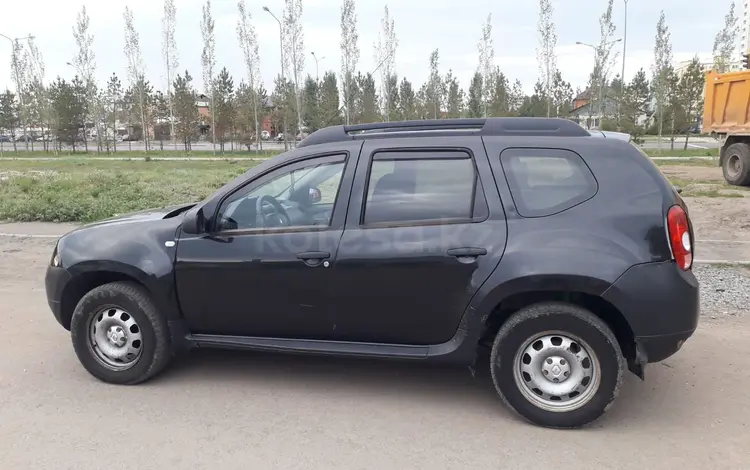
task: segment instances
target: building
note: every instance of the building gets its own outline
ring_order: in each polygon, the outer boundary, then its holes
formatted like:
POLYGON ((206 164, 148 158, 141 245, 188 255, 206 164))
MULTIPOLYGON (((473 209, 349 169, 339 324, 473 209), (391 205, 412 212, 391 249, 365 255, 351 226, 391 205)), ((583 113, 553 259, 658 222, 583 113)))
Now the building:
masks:
POLYGON ((738 49, 737 54, 738 61, 744 54, 750 53, 750 0, 737 0, 736 5, 736 9, 739 13, 738 20, 739 29, 737 45, 738 49))

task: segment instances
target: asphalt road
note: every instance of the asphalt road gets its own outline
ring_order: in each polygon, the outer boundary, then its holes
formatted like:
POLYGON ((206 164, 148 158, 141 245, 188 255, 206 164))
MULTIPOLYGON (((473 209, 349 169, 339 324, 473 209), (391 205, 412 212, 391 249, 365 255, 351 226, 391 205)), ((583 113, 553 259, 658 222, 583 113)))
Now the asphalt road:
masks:
POLYGON ((105 385, 89 376, 77 362, 67 332, 56 323, 44 302, 43 275, 55 240, 0 237, 0 332, 0 467, 10 469, 94 469, 113 468, 162 469, 574 469, 715 469, 746 468, 750 459, 750 374, 746 373, 750 348, 750 317, 704 318, 697 333, 676 356, 649 368, 645 383, 628 374, 619 398, 606 416, 586 430, 550 431, 529 425, 507 410, 496 396, 483 366, 474 379, 467 370, 429 367, 420 364, 196 350, 150 382, 133 387, 105 385))

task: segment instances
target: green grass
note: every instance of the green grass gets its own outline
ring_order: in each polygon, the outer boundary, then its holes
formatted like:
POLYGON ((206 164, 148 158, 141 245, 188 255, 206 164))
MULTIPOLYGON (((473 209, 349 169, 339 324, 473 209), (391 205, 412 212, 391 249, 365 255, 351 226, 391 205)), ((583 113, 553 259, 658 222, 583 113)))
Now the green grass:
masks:
POLYGON ((224 184, 253 166, 255 162, 200 162, 84 161, 51 162, 7 161, 0 163, 0 220, 27 221, 86 222, 105 218, 131 211, 201 200, 224 184))
POLYGON ((676 148, 675 150, 646 148, 645 150, 646 154, 652 157, 695 157, 712 156, 719 157, 719 148, 700 149, 696 148, 690 148, 686 150, 676 148))
POLYGON ((672 160, 652 160, 658 166, 688 166, 705 167, 718 168, 718 158, 710 160, 706 159, 688 158, 690 159, 672 160))

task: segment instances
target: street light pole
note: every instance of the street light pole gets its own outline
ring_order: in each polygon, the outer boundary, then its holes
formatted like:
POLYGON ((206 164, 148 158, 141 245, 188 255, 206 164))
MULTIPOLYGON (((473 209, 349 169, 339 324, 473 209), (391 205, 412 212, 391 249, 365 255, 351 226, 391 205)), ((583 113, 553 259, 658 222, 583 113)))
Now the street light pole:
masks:
MULTIPOLYGON (((280 50, 281 72, 283 83, 285 93, 286 89, 286 80, 284 63, 283 42, 283 29, 281 21, 275 16, 267 6, 263 6, 263 10, 270 14, 276 21, 279 25, 280 41, 280 50)), ((288 150, 287 139, 287 122, 286 111, 285 107, 282 107, 283 111, 283 127, 284 143, 285 151, 288 150)))
POLYGON ((310 53, 314 58, 316 65, 316 81, 319 81, 319 61, 321 61, 325 59, 325 56, 320 58, 320 60, 316 55, 314 51, 310 53))
POLYGON ((12 66, 16 83, 16 87, 19 100, 20 108, 19 116, 22 122, 21 122, 24 132, 24 138, 26 150, 28 150, 28 134, 23 117, 24 109, 23 96, 18 68, 18 58, 16 52, 16 45, 22 40, 34 39, 34 35, 29 35, 25 37, 17 38, 11 38, 1 33, 0 36, 6 39, 11 43, 12 51, 12 66))

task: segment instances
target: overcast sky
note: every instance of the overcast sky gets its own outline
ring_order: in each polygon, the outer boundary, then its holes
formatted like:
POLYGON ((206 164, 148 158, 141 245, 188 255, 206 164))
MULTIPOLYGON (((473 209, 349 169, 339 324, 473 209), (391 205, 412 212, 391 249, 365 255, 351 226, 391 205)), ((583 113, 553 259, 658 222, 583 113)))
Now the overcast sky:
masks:
MULTIPOLYGON (((400 77, 407 76, 417 87, 427 79, 429 53, 439 48, 441 72, 452 69, 466 89, 478 63, 477 43, 487 13, 492 13, 495 62, 511 80, 520 79, 527 91, 531 90, 539 72, 536 59, 538 0, 357 0, 356 7, 359 33, 360 69, 366 72, 375 68, 374 50, 384 6, 388 4, 399 41, 396 57, 396 70, 400 77)), ((129 0, 118 2, 99 0, 36 0, 29 2, 8 0, 3 2, 3 20, 0 24, 0 32, 13 38, 33 34, 44 56, 48 81, 58 76, 71 79, 75 71, 65 63, 71 61, 76 51, 72 30, 77 14, 85 3, 91 20, 98 79, 103 83, 114 71, 125 84, 123 12, 127 4, 133 9, 148 78, 159 87, 166 88, 161 56, 160 24, 163 9, 162 0, 129 0)), ((630 77, 640 66, 648 70, 652 60, 655 29, 660 9, 665 10, 676 62, 694 56, 709 57, 715 37, 732 0, 718 0, 713 3, 702 0, 629 0, 626 77, 630 77)), ((558 38, 558 64, 564 78, 576 86, 584 86, 593 64, 593 50, 575 45, 576 41, 594 43, 599 40, 598 18, 606 8, 606 0, 553 0, 558 38)), ((340 71, 340 11, 342 0, 304 0, 303 22, 307 72, 315 76, 315 63, 309 51, 314 51, 321 60, 319 69, 340 71)), ((261 8, 265 4, 280 17, 284 0, 246 0, 259 36, 262 75, 270 93, 273 77, 279 73, 279 35, 277 22, 261 8)), ((237 0, 213 0, 213 12, 216 23, 217 70, 226 65, 237 84, 243 75, 244 65, 236 38, 237 0)), ((188 69, 201 86, 200 56, 202 47, 200 30, 201 0, 176 0, 180 70, 188 69)), ((0 39, 0 89, 15 89, 10 70, 10 42, 0 39)), ((623 37, 624 0, 615 0, 614 19, 617 25, 616 37, 623 37)), ((614 71, 619 73, 621 63, 619 58, 614 71)))

